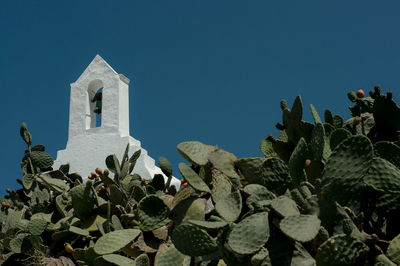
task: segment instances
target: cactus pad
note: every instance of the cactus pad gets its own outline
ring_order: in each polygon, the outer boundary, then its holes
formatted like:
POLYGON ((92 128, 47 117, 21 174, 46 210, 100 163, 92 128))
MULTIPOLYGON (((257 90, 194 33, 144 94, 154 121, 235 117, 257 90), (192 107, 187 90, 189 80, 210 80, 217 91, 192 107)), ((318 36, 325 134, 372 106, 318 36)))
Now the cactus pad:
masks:
POLYGON ((150 266, 150 261, 148 256, 146 255, 148 254, 142 254, 138 256, 135 260, 134 266, 150 266))
POLYGON ((306 181, 306 175, 304 169, 305 160, 309 158, 309 153, 306 141, 302 137, 298 142, 289 160, 289 167, 290 175, 292 179, 294 185, 299 185, 301 182, 306 181))
POLYGON ((354 205, 353 208, 359 208, 359 197, 362 186, 361 182, 362 178, 369 166, 373 156, 373 148, 370 141, 366 136, 358 135, 349 138, 342 142, 334 151, 326 163, 322 177, 321 191, 323 195, 330 197, 345 206, 354 205))
POLYGON ((261 185, 257 184, 250 184, 244 187, 244 191, 250 194, 250 196, 246 199, 246 203, 249 207, 253 204, 261 200, 271 200, 275 198, 276 196, 265 187, 261 185))
POLYGON ((237 224, 233 226, 233 228, 228 237, 228 244, 232 249, 234 251, 240 254, 251 254, 255 252, 261 248, 267 241, 269 237, 270 233, 269 231, 268 214, 267 212, 260 212, 247 217, 237 224))
POLYGON ((172 241, 176 248, 182 253, 191 256, 201 256, 206 255, 213 252, 217 249, 217 243, 207 232, 200 228, 194 225, 186 224, 182 224, 177 226, 174 230, 172 234, 172 241))
POLYGON ((311 104, 310 103, 310 108, 312 115, 312 116, 314 120, 315 124, 319 124, 318 123, 322 124, 322 122, 320 117, 317 111, 313 105, 311 104))
POLYGON ((390 243, 387 249, 386 255, 395 263, 399 265, 400 263, 400 234, 394 238, 390 243))
POLYGON ((382 141, 383 142, 379 142, 375 143, 374 148, 375 156, 378 156, 390 162, 396 166, 398 168, 400 168, 400 147, 390 142, 382 141))
POLYGON ((42 234, 42 233, 45 229, 47 225, 47 221, 43 219, 33 219, 31 220, 30 220, 27 227, 29 232, 33 235, 34 235, 38 236, 42 234))
POLYGON ((312 159, 316 161, 320 161, 322 158, 324 150, 325 144, 325 131, 323 126, 322 123, 316 123, 316 124, 312 132, 310 144, 311 151, 312 155, 312 159))
POLYGON ((50 168, 53 164, 54 161, 52 157, 47 153, 43 151, 32 151, 30 154, 31 159, 33 164, 37 167, 41 169, 46 169, 50 168))
POLYGON ((315 238, 318 234, 321 222, 316 215, 298 215, 296 216, 288 216, 281 220, 279 227, 283 233, 292 239, 301 242, 307 242, 315 238))
POLYGON ((333 131, 330 136, 330 148, 333 150, 343 141, 351 136, 351 132, 343 128, 340 128, 333 131))
MULTIPOLYGON (((109 263, 107 264, 116 265, 126 266, 130 265, 135 266, 135 261, 134 261, 130 259, 125 256, 123 256, 116 254, 106 254, 108 255, 103 255, 102 258, 105 261, 109 263)), ((96 265, 96 262, 100 264, 99 261, 94 261, 96 265)))
POLYGON ((281 196, 277 198, 276 198, 271 201, 271 208, 281 216, 284 217, 300 215, 300 213, 297 207, 296 202, 289 198, 285 196, 281 196))
POLYGON ((400 170, 395 166, 389 162, 381 158, 377 157, 372 160, 372 161, 366 175, 365 174, 364 181, 365 183, 376 190, 387 193, 400 193, 400 170))
POLYGON ((178 167, 182 175, 189 184, 191 186, 196 190, 199 191, 207 192, 211 192, 208 186, 207 185, 198 175, 193 169, 184 163, 180 163, 178 167))
POLYGON ((224 221, 210 221, 192 220, 187 220, 188 223, 195 225, 207 230, 218 229, 222 228, 228 225, 228 223, 224 221))
POLYGON ((234 221, 238 218, 241 212, 242 206, 242 198, 240 192, 237 190, 235 190, 225 198, 215 203, 215 208, 219 215, 225 219, 227 221, 233 222, 234 221))
POLYGON ((139 220, 143 226, 142 230, 151 231, 160 227, 165 224, 164 222, 168 217, 170 210, 168 206, 166 206, 162 199, 154 195, 149 195, 142 199, 139 203, 137 211, 137 215, 139 220))
POLYGON ((119 230, 108 233, 100 237, 97 241, 94 246, 94 250, 96 254, 101 255, 109 254, 119 250, 121 249, 135 239, 140 233, 140 231, 136 229, 126 229, 122 230, 119 230))
POLYGON ((90 214, 94 208, 95 204, 95 196, 92 187, 92 183, 88 180, 87 183, 76 186, 70 190, 70 194, 72 199, 72 205, 76 214, 77 218, 84 218, 90 214))
POLYGON ((177 145, 177 149, 180 154, 187 160, 191 163, 199 166, 203 166, 207 164, 208 162, 208 154, 216 148, 214 146, 206 145, 200 142, 196 141, 189 141, 187 142, 183 142, 177 145))
POLYGON ((156 257, 154 265, 157 266, 189 266, 190 264, 190 257, 185 255, 181 253, 172 245, 165 251, 158 256, 156 257))
POLYGON ((170 163, 166 158, 162 157, 161 156, 158 160, 158 163, 163 173, 167 176, 171 176, 172 174, 172 167, 170 163))
POLYGON ((339 234, 341 235, 336 235, 330 238, 321 245, 318 250, 316 256, 317 265, 326 266, 340 266, 349 265, 347 266, 356 265, 363 265, 365 261, 368 248, 364 243, 354 237, 343 234, 339 234))

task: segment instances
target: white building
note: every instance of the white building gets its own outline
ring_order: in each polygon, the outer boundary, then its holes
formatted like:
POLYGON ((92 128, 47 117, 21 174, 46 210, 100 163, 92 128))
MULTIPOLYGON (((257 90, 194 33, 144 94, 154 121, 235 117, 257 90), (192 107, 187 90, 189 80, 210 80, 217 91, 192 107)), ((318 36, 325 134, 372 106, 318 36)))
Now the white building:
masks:
MULTIPOLYGON (((148 155, 146 150, 141 147, 141 142, 130 136, 129 125, 129 79, 123 75, 119 74, 98 55, 93 60, 77 80, 71 84, 69 124, 68 141, 65 150, 61 150, 57 152, 57 158, 52 168, 57 169, 60 165, 70 163, 70 172, 76 172, 80 173, 82 177, 86 177, 98 167, 106 169, 105 159, 108 155, 116 154, 120 161, 128 143, 130 144, 129 153, 130 157, 137 149, 141 149, 141 154, 132 173, 138 173, 142 178, 149 179, 153 178, 154 174, 163 174, 161 170, 155 164, 155 160, 148 155), (97 115, 94 111, 96 104, 91 101, 95 94, 101 89, 102 91, 102 113, 97 115)), ((179 189, 179 180, 173 177, 172 183, 179 189)), ((168 178, 164 175, 165 180, 168 178)))

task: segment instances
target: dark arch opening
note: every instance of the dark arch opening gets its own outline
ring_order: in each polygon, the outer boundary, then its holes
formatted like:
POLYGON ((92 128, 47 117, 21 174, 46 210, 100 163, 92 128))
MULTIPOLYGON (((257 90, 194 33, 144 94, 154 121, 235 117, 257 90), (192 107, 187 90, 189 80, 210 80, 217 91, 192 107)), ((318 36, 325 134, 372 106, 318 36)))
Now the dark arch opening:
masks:
POLYGON ((102 81, 97 79, 90 82, 88 88, 88 103, 86 113, 86 129, 101 127, 102 121, 102 99, 103 85, 102 81))

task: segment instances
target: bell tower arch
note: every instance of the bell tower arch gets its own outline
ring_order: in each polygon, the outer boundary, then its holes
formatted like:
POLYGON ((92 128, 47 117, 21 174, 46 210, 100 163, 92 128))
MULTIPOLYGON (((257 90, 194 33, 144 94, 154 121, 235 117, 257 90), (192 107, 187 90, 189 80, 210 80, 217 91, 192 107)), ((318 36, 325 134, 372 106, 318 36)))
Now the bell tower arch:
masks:
MULTIPOLYGON (((65 151, 64 149, 57 152, 57 159, 52 167, 56 168, 63 164, 70 163, 70 172, 79 172, 84 178, 97 167, 106 168, 105 159, 108 155, 115 154, 120 157, 129 143, 129 155, 140 149, 141 154, 132 173, 140 174, 142 178, 149 179, 153 178, 154 174, 162 174, 167 181, 167 178, 155 164, 154 159, 149 156, 146 150, 141 147, 141 142, 130 136, 129 119, 129 79, 123 75, 117 73, 101 56, 97 55, 76 81, 71 84, 68 139, 65 151), (95 94, 101 91, 101 102, 98 102, 99 98, 95 94), (96 119, 100 118, 101 115, 101 122, 96 125, 96 119)), ((179 183, 178 179, 173 178, 172 182, 178 189, 179 183)))

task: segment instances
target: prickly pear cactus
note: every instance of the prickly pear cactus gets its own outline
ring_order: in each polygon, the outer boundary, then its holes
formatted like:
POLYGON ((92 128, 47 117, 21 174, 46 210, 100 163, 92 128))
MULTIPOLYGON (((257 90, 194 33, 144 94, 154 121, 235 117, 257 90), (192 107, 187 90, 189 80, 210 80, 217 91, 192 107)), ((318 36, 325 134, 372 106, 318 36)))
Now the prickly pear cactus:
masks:
POLYGON ((304 121, 301 97, 296 98, 290 110, 285 100, 280 103, 283 122, 275 125, 280 131, 277 137, 269 135, 259 143, 263 157, 240 158, 218 147, 195 141, 189 141, 178 144, 177 149, 187 162, 178 164, 183 179, 179 188, 170 185, 173 167, 164 156, 157 161, 167 180, 156 174, 152 180, 145 180, 136 174, 131 174, 142 152, 136 151, 129 159, 127 146, 121 159, 113 154, 104 159, 108 169, 94 169, 86 183, 78 173, 70 173, 68 164, 52 170, 53 159, 46 153, 43 145, 32 145, 32 136, 25 123, 21 125, 20 134, 27 147, 21 163, 22 174, 20 190, 7 190, 7 195, 0 199, 0 265, 23 265, 27 262, 38 265, 155 265, 160 266, 221 265, 341 265, 399 265, 400 205, 400 145, 399 133, 400 109, 394 101, 390 91, 383 95, 377 86, 367 98, 363 93, 349 93, 351 117, 345 122, 341 116, 326 109, 323 122, 314 105, 310 106, 313 123, 304 121))

